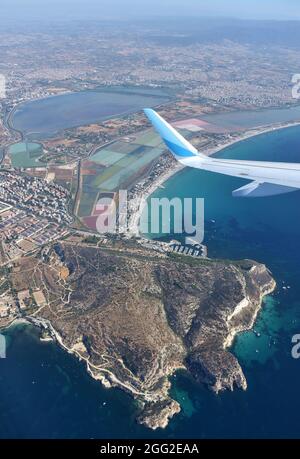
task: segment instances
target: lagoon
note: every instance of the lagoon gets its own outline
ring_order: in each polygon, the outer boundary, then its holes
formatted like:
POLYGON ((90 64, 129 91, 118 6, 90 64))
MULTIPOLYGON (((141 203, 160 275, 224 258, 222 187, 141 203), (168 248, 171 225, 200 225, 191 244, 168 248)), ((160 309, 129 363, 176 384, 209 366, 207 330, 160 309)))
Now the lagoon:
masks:
POLYGON ((210 114, 202 116, 202 119, 208 122, 231 130, 240 129, 247 129, 279 123, 291 123, 296 121, 300 121, 300 108, 299 104, 294 106, 277 109, 248 110, 219 113, 210 114))
POLYGON ((52 135, 64 129, 100 122, 119 116, 123 116, 134 113, 148 106, 153 107, 165 103, 170 100, 170 96, 161 90, 137 88, 125 88, 105 89, 89 90, 55 96, 23 103, 18 106, 12 115, 11 123, 14 128, 20 131, 27 136, 30 134, 35 136, 52 135))

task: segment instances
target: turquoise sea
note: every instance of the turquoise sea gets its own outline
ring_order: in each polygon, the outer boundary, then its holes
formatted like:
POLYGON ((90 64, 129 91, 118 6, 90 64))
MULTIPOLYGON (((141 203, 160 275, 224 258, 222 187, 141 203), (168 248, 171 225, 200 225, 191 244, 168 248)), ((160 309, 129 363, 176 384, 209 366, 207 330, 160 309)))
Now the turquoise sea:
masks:
MULTIPOLYGON (((136 406, 130 397, 119 390, 107 390, 87 375, 84 365, 52 343, 39 343, 38 333, 29 327, 16 327, 8 331, 8 358, 0 361, 0 437, 93 438, 131 438, 135 437, 192 438, 272 438, 300 437, 300 361, 291 358, 292 336, 300 331, 300 192, 275 197, 256 199, 238 199, 231 196, 232 190, 241 186, 246 181, 190 169, 186 169, 168 181, 165 188, 158 191, 155 196, 205 197, 206 243, 211 257, 239 259, 250 258, 266 263, 278 283, 276 292, 267 298, 255 326, 255 331, 244 333, 237 338, 232 350, 242 363, 248 383, 248 390, 229 392, 216 396, 203 387, 196 384, 182 371, 172 378, 172 394, 182 405, 182 413, 173 419, 167 429, 152 432, 136 424, 134 420, 136 406)), ((294 127, 258 136, 237 144, 223 151, 219 156, 234 158, 300 162, 300 127, 294 127)))

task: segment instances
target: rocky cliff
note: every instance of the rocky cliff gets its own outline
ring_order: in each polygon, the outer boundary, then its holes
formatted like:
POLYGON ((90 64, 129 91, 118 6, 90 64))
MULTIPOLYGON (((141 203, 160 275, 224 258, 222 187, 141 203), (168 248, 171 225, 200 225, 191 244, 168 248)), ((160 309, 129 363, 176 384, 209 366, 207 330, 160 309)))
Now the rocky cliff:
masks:
POLYGON ((170 383, 168 377, 180 368, 188 370, 198 382, 204 383, 216 392, 237 387, 246 389, 247 385, 241 366, 235 357, 228 349, 237 333, 252 327, 264 296, 275 288, 275 283, 266 267, 253 261, 232 262, 201 259, 197 260, 188 257, 155 253, 132 242, 117 241, 105 246, 95 247, 83 243, 63 242, 46 256, 24 259, 20 261, 17 271, 12 273, 12 281, 16 291, 29 286, 30 291, 42 290, 47 304, 36 306, 28 315, 49 327, 62 346, 86 361, 89 373, 108 387, 117 386, 131 393, 140 403, 139 421, 152 428, 165 427, 172 416, 180 410, 180 405, 169 397, 170 383))

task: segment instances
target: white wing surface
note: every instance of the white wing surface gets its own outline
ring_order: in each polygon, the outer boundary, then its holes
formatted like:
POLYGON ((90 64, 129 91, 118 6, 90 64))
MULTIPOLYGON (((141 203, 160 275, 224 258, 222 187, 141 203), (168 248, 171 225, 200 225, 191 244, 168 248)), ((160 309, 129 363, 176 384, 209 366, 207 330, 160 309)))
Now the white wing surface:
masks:
POLYGON ((291 163, 237 160, 212 158, 202 154, 158 114, 153 109, 145 109, 145 113, 148 118, 171 152, 179 162, 187 166, 213 172, 251 180, 251 182, 233 192, 233 196, 244 197, 255 197, 270 196, 300 190, 300 163, 291 163))

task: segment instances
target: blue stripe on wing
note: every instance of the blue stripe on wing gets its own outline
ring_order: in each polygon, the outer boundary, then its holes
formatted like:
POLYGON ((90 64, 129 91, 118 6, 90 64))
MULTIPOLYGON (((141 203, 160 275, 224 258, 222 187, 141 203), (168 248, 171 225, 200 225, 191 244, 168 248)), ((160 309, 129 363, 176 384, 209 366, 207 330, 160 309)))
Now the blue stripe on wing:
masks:
POLYGON ((194 154, 194 153, 180 145, 169 141, 164 138, 163 139, 164 141, 167 146, 171 151, 171 152, 177 156, 186 157, 196 156, 194 154))
POLYGON ((191 150, 188 146, 189 144, 186 140, 152 109, 145 109, 144 111, 150 121, 167 146, 173 154, 179 157, 188 157, 195 156, 196 152, 195 148, 190 144, 191 150))

